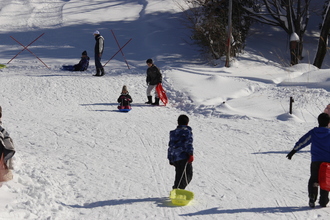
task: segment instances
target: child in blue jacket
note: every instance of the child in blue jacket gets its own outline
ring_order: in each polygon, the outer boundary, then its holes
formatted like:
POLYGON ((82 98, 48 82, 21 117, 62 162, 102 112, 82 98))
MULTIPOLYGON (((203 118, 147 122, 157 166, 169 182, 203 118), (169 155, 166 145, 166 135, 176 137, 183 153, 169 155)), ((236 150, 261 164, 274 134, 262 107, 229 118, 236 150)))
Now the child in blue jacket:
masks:
POLYGON ((193 146, 193 136, 191 127, 188 126, 189 118, 185 115, 180 115, 178 118, 178 127, 174 130, 170 131, 170 136, 168 152, 168 158, 170 165, 175 166, 175 179, 174 184, 172 188, 175 189, 179 188, 180 189, 185 189, 192 179, 193 174, 193 170, 192 163, 194 159, 193 154, 194 149, 193 146))
MULTIPOLYGON (((318 117, 318 122, 319 126, 312 129, 307 133, 301 137, 295 145, 293 149, 286 157, 290 160, 294 154, 298 151, 311 144, 311 155, 310 178, 308 184, 309 206, 314 209, 316 198, 317 200, 319 182, 318 179, 319 169, 322 162, 330 162, 330 130, 328 127, 330 120, 330 116, 325 113, 321 113, 318 117)), ((320 189, 320 196, 319 203, 321 207, 326 207, 329 201, 328 196, 329 192, 322 189, 320 189)))

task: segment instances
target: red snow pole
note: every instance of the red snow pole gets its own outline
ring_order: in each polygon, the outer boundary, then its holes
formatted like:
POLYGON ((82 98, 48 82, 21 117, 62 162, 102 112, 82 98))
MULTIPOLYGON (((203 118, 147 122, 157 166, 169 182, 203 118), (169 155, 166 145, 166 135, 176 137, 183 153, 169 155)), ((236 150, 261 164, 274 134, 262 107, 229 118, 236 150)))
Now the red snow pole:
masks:
POLYGON ((102 66, 104 67, 120 52, 121 52, 125 60, 128 67, 128 69, 130 69, 127 62, 126 57, 125 59, 124 54, 122 50, 132 39, 133 38, 129 39, 121 48, 118 42, 116 37, 115 36, 113 31, 111 30, 113 34, 119 48, 119 49, 106 63, 102 66))
POLYGON ((44 33, 39 36, 29 44, 26 46, 25 46, 13 37, 11 35, 10 37, 24 48, 14 56, 7 64, 8 64, 13 60, 21 53, 25 50, 29 51, 32 55, 33 55, 42 63, 49 69, 50 69, 43 61, 30 50, 27 48, 31 45, 41 37, 45 34, 44 33))
POLYGON ((130 68, 127 61, 123 52, 120 48, 120 45, 112 29, 111 31, 114 37, 118 47, 119 48, 122 55, 125 61, 128 68, 129 70, 130 68))

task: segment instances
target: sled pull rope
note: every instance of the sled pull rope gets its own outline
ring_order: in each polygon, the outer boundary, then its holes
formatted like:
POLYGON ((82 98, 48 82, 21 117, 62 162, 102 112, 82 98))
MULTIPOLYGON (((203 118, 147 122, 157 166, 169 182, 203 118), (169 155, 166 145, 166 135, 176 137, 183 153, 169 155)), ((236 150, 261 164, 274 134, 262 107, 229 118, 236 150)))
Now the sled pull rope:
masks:
MULTIPOLYGON (((186 174, 186 166, 187 168, 188 160, 185 165, 185 167, 179 182, 178 184, 178 188, 179 187, 182 180, 184 174, 186 174)), ((185 175, 186 184, 187 182, 188 184, 187 175, 185 175)))

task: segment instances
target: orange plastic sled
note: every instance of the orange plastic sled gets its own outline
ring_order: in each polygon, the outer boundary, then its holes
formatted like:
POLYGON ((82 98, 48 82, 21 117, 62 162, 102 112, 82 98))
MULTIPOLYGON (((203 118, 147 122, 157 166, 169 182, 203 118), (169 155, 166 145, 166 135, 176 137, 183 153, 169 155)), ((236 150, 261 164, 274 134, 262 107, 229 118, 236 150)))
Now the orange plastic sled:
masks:
POLYGON ((162 86, 162 85, 160 82, 156 87, 156 91, 160 100, 164 103, 165 107, 168 102, 168 99, 166 93, 166 92, 162 86))

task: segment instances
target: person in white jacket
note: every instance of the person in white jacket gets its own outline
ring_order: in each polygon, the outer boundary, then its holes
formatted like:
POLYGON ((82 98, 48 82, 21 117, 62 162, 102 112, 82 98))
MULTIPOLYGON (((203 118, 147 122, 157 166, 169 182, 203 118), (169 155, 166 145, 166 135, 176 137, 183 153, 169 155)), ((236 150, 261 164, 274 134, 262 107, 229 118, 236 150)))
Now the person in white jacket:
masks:
POLYGON ((102 53, 103 55, 104 49, 104 40, 103 36, 101 36, 99 31, 97 29, 93 34, 94 36, 96 41, 94 51, 95 64, 96 70, 96 74, 93 76, 102 76, 105 74, 104 69, 101 63, 102 53))

